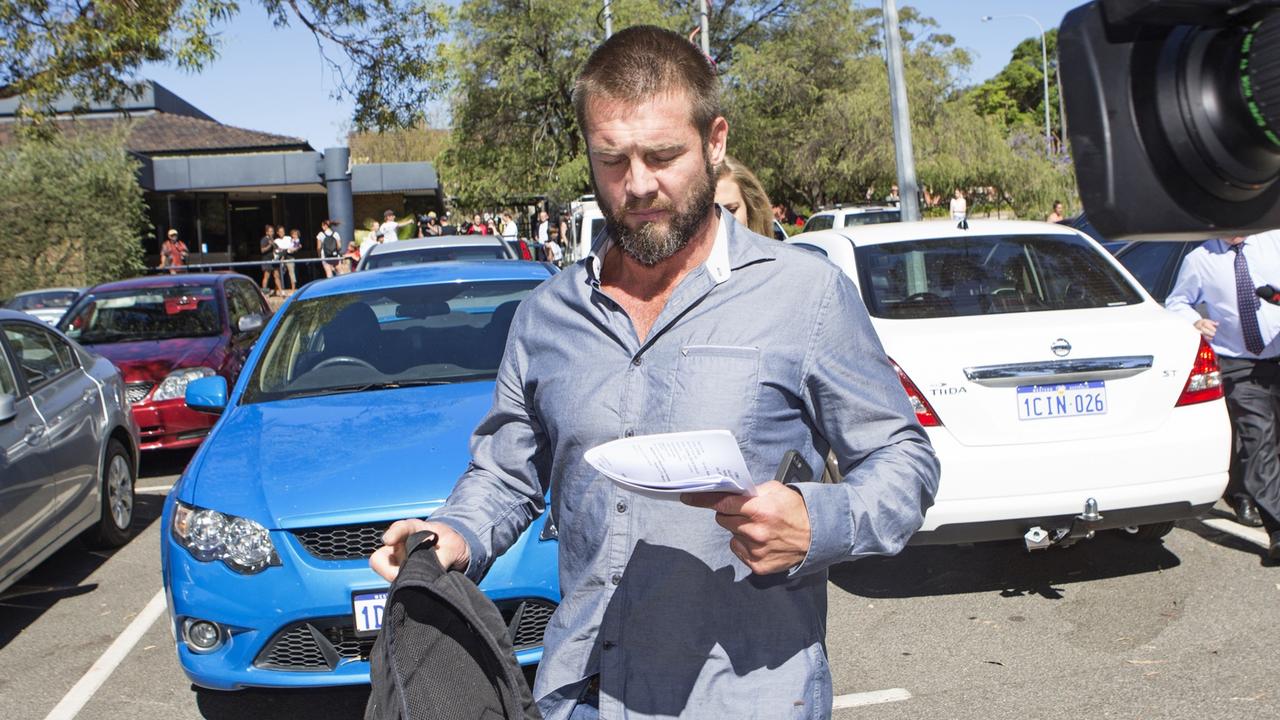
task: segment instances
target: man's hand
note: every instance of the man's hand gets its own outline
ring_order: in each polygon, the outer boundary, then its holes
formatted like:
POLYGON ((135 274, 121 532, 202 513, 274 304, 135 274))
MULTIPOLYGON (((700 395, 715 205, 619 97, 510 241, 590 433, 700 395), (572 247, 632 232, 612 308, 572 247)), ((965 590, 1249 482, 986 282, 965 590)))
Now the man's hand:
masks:
POLYGON ((1202 335, 1207 341, 1212 341, 1215 335, 1218 324, 1215 320, 1201 319, 1196 321, 1193 325, 1202 335))
POLYGON ((763 575, 785 571, 801 563, 807 555, 810 544, 810 526, 804 498, 799 492, 775 480, 757 486, 758 495, 754 497, 728 493, 685 493, 680 496, 686 504, 715 510, 717 523, 731 532, 730 549, 753 573, 763 575))
POLYGON ((383 535, 383 547, 379 548, 370 558, 370 566, 376 573, 389 582, 394 581, 406 558, 405 542, 412 534, 422 531, 433 531, 438 538, 434 551, 443 568, 465 571, 469 563, 469 549, 461 535, 445 524, 417 519, 408 519, 394 522, 383 535))

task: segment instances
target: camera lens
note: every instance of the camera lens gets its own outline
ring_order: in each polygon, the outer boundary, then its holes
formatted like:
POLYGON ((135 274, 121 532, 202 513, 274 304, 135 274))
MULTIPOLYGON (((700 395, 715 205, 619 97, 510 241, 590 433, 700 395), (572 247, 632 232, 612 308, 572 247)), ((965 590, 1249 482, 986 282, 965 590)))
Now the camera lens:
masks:
POLYGON ((1150 75, 1135 74, 1133 89, 1137 104, 1153 111, 1156 122, 1144 124, 1144 138, 1153 149, 1167 149, 1184 174, 1217 199, 1229 201, 1249 201, 1266 191, 1280 176, 1280 14, 1271 14, 1265 19, 1247 26, 1222 28, 1178 27, 1159 43, 1147 43, 1150 75))

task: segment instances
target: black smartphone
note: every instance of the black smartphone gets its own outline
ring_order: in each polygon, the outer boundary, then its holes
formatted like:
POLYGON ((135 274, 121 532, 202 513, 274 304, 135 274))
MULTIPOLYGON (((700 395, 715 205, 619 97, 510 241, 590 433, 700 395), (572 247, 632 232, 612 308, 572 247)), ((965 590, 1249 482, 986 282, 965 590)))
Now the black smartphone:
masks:
POLYGON ((813 480, 813 473, 811 468, 797 450, 789 450, 784 455, 773 479, 784 484, 791 484, 801 482, 809 482, 813 480))

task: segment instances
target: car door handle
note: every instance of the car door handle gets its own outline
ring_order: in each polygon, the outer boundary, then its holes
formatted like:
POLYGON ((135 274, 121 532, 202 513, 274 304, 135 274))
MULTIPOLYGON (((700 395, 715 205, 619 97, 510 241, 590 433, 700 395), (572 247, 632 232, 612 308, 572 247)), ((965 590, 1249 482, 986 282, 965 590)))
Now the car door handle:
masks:
POLYGON ((30 425, 27 429, 24 439, 30 445, 35 445, 44 434, 46 430, 43 425, 30 425))

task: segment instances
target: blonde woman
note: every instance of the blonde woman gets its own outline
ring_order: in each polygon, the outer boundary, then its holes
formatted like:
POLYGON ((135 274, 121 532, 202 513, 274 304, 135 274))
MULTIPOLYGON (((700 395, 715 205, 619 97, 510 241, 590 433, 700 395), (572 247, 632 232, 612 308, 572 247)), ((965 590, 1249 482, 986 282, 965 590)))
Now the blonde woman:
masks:
POLYGON ((751 171, 732 157, 726 156, 719 167, 715 192, 715 202, 732 214, 739 223, 756 233, 770 238, 774 236, 771 203, 761 183, 751 171))

